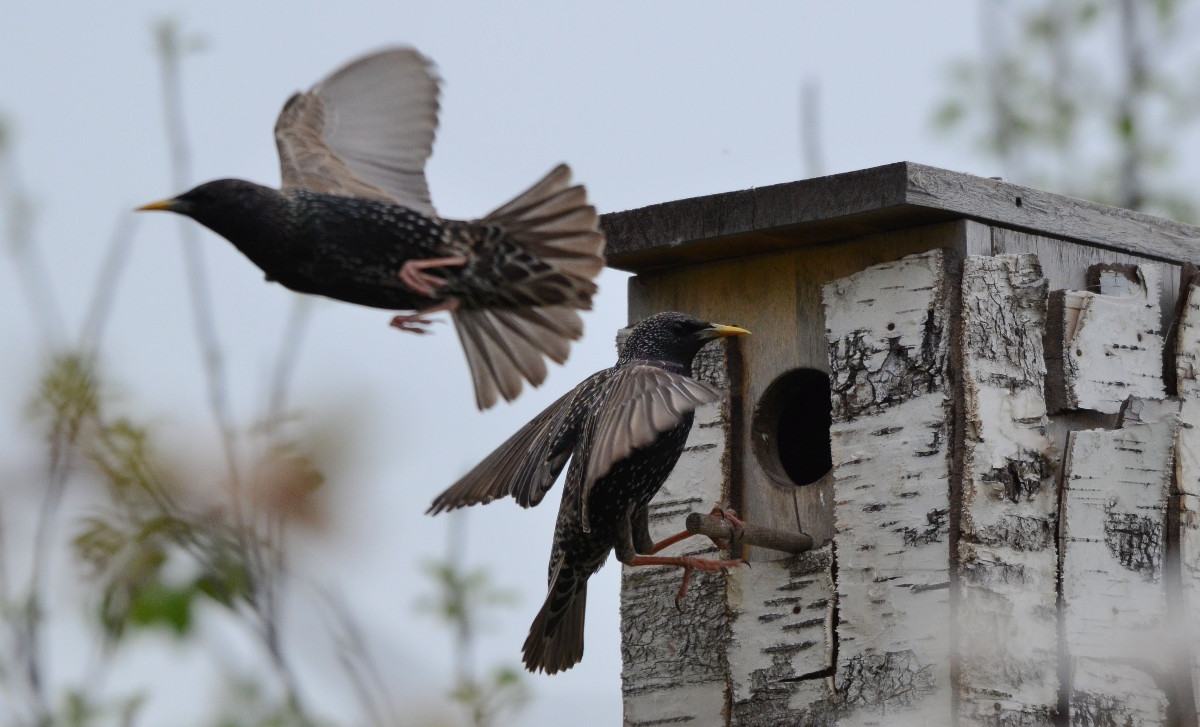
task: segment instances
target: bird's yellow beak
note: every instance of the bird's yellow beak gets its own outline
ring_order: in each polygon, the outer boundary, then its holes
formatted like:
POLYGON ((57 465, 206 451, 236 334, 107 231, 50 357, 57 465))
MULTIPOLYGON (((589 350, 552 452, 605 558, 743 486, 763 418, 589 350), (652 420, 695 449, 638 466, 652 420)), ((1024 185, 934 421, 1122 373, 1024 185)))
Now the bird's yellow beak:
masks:
POLYGON ((135 211, 173 211, 176 201, 174 198, 154 202, 135 208, 135 211))
POLYGON ((717 324, 713 324, 702 332, 704 335, 705 340, 710 340, 725 337, 745 335, 750 335, 751 332, 743 328, 732 326, 717 324))

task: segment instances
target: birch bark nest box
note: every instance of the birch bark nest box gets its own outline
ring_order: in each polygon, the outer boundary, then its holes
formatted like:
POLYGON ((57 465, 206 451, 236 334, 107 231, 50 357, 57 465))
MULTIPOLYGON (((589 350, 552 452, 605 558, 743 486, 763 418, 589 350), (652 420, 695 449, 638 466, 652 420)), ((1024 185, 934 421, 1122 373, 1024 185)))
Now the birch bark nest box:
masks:
MULTIPOLYGON (((1196 725, 1200 672, 1200 305, 1194 266, 1200 259, 1200 228, 996 181, 907 162, 852 173, 675 202, 604 216, 610 265, 636 274, 629 282, 630 320, 670 309, 749 328, 753 335, 701 353, 695 375, 728 388, 727 400, 698 411, 685 454, 651 507, 655 539, 680 529, 687 514, 727 503, 753 525, 812 536, 814 549, 797 555, 750 547, 752 567, 696 576, 681 610, 674 607, 678 570, 625 569, 621 598, 625 724, 650 725, 1196 725)), ((703 553, 707 542, 697 538, 673 546, 684 553, 703 553)))

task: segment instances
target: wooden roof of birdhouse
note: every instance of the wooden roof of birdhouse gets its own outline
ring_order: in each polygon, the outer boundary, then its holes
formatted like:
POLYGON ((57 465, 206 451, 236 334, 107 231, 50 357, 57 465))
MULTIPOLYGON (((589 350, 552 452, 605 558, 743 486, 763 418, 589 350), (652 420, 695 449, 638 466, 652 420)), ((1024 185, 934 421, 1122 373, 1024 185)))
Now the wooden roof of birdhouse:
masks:
POLYGON ((902 162, 870 169, 664 203, 602 216, 609 266, 635 273, 835 241, 869 234, 964 218, 1174 263, 1200 263, 1200 228, 1148 215, 990 179, 909 162, 902 162))

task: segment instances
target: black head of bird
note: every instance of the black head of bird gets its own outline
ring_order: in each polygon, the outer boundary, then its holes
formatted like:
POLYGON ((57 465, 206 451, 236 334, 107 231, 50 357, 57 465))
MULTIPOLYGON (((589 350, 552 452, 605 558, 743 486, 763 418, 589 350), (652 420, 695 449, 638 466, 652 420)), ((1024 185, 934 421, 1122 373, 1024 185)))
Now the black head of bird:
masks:
POLYGON ((236 244, 248 235, 260 234, 285 221, 286 202, 279 191, 248 181, 237 179, 218 179, 197 186, 176 197, 137 207, 137 211, 168 211, 188 217, 229 239, 236 244))
POLYGON ((692 361, 701 348, 709 342, 718 338, 748 333, 744 329, 706 322, 687 314, 676 312, 663 312, 650 317, 640 322, 633 327, 621 347, 618 364, 622 364, 637 360, 655 360, 680 365, 689 371, 692 361))

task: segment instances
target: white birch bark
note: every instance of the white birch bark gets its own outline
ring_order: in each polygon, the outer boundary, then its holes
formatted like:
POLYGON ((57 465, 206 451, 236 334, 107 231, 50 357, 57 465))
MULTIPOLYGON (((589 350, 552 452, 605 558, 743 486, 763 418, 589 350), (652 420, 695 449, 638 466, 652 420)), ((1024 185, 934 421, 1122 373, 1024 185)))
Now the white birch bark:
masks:
POLYGON ((740 568, 730 573, 727 593, 731 635, 728 657, 731 697, 730 724, 735 727, 784 727, 831 724, 835 707, 827 674, 831 659, 830 620, 834 596, 830 572, 832 548, 828 547, 783 560, 755 561, 751 568, 740 568))
POLYGON ((838 604, 836 685, 839 725, 947 724, 951 719, 948 536, 949 512, 949 394, 946 373, 949 328, 952 315, 945 252, 937 250, 876 266, 826 285, 823 290, 834 404, 831 436, 834 465, 838 604))
POLYGON ((1171 636, 1167 627, 1166 597, 1163 577, 1166 507, 1174 465, 1173 458, 1178 421, 1175 413, 1160 413, 1159 422, 1130 423, 1118 430, 1087 430, 1072 433, 1064 466, 1062 590, 1064 637, 1071 665, 1069 709, 1071 725, 1121 724, 1140 725, 1166 725, 1168 702, 1163 680, 1171 665, 1171 636))
MULTIPOLYGON (((725 608, 726 577, 718 573, 694 572, 682 609, 676 609, 674 598, 683 577, 680 568, 623 567, 621 597, 624 716, 625 725, 654 725, 682 722, 699 727, 724 727, 727 696, 725 651, 729 637, 725 608)), ((650 505, 650 534, 656 542, 684 529, 686 515, 695 510, 706 511, 727 500, 729 398, 696 410, 694 423, 680 460, 650 505)), ((715 343, 699 354, 693 368, 695 377, 727 390, 726 347, 715 343)), ((712 558, 719 554, 711 541, 697 536, 663 550, 662 555, 702 554, 712 558)))
POLYGON ((960 670, 958 714, 960 725, 1052 725, 1058 699, 1057 556, 1055 537, 1057 497, 1043 388, 1046 368, 1041 346, 1046 314, 1047 283, 1034 254, 966 258, 963 270, 961 364, 964 426, 956 626, 960 670))
POLYGON ((1161 269, 1155 265, 1138 266, 1105 267, 1095 272, 1100 292, 1066 291, 1055 295, 1063 304, 1054 306, 1055 314, 1062 317, 1053 328, 1061 331, 1060 348, 1054 359, 1061 362, 1061 378, 1054 376, 1054 409, 1086 409, 1115 414, 1128 397, 1159 398, 1164 396, 1161 368, 1163 349, 1160 314, 1161 269))

